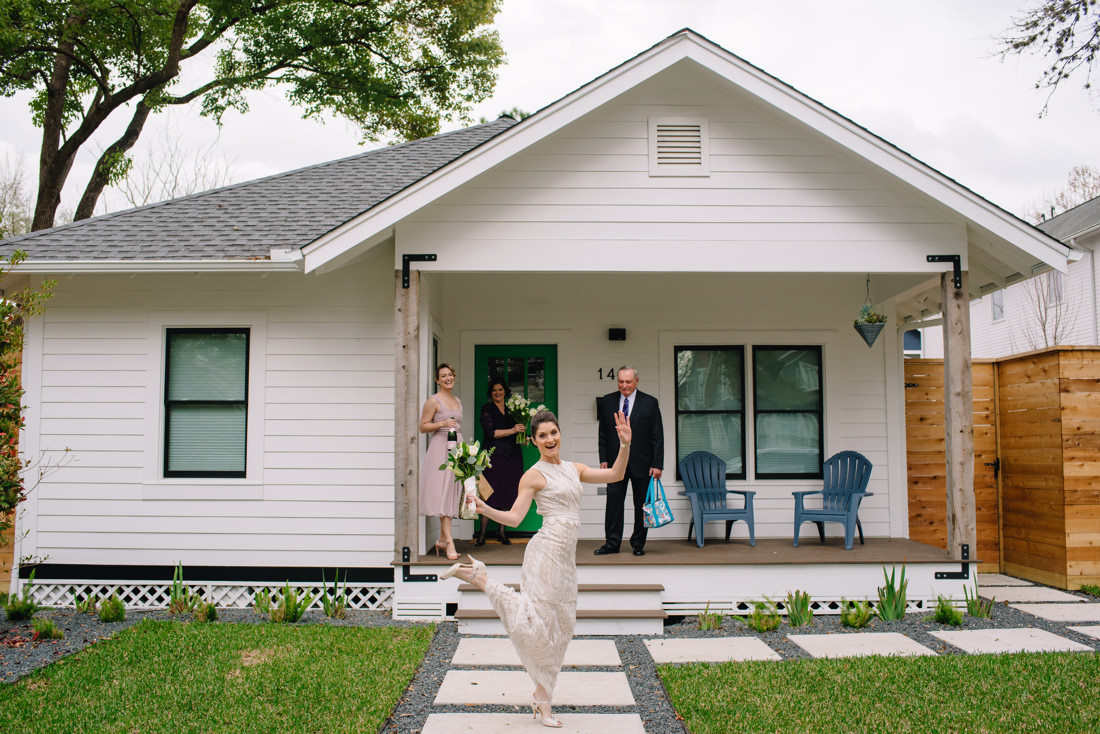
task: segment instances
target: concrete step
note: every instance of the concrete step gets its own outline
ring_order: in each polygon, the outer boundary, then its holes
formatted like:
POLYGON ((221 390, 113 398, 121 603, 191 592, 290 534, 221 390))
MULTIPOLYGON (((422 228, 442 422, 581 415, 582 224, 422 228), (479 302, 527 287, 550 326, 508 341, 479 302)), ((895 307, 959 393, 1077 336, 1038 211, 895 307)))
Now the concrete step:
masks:
MULTIPOLYGON (((655 610, 662 609, 661 584, 580 584, 578 588, 578 610, 650 609, 655 610)), ((461 595, 459 609, 492 609, 491 604, 487 596, 468 583, 459 587, 461 595)), ((519 589, 519 584, 507 584, 510 588, 519 589)))
MULTIPOLYGON (((617 609, 604 610, 586 609, 578 609, 575 635, 604 635, 633 634, 650 635, 661 634, 667 614, 661 609, 643 609, 639 610, 617 609)), ((505 631, 495 611, 491 609, 460 609, 453 616, 459 624, 459 634, 480 635, 503 635, 505 631)))

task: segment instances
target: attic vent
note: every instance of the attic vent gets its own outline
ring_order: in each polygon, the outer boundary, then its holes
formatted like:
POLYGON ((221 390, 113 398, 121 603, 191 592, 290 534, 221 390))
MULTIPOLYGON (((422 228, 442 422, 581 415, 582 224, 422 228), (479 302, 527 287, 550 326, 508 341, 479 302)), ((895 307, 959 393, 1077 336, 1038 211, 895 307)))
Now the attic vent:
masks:
POLYGON ((706 118, 650 118, 649 123, 649 167, 651 176, 708 176, 710 171, 709 160, 709 126, 706 118))

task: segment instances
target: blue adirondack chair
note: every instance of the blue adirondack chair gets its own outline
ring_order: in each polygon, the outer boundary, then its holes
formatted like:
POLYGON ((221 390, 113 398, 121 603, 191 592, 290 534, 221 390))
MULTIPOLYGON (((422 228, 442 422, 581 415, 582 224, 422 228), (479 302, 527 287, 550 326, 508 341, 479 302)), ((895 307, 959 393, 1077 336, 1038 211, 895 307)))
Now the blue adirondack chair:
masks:
POLYGON ((698 451, 688 455, 679 464, 680 475, 690 502, 693 516, 688 532, 689 542, 694 531, 698 547, 704 547, 704 524, 711 521, 726 521, 725 538, 729 542, 733 521, 744 520, 748 525, 750 545, 755 546, 753 505, 754 491, 726 490, 726 463, 709 452, 698 451), (743 510, 727 506, 728 494, 743 495, 745 502, 743 510))
POLYGON ((871 462, 860 453, 853 451, 841 451, 823 463, 824 490, 793 492, 795 500, 794 531, 794 547, 798 547, 798 542, 801 525, 805 522, 813 522, 817 525, 821 542, 825 543, 824 522, 839 522, 845 525, 845 550, 852 550, 854 533, 858 528, 860 543, 864 543, 863 531, 858 516, 859 505, 863 498, 874 495, 866 491, 872 468, 871 462), (810 495, 822 495, 823 500, 822 509, 805 509, 804 498, 810 495))

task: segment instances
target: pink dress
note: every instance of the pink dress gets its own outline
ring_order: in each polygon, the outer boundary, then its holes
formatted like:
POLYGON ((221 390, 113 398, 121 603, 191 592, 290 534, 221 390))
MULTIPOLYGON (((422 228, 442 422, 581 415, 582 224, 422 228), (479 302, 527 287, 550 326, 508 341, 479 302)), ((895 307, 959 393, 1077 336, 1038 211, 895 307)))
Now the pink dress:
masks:
MULTIPOLYGON (((449 471, 437 469, 446 461, 448 428, 442 428, 430 434, 427 451, 421 468, 419 480, 419 513, 424 516, 457 517, 461 490, 461 486, 454 474, 449 471)), ((453 417, 456 421, 457 440, 462 443, 461 422, 462 417, 461 402, 458 410, 452 410, 444 407, 435 395, 428 399, 435 401, 437 409, 430 422, 437 423, 453 417)))

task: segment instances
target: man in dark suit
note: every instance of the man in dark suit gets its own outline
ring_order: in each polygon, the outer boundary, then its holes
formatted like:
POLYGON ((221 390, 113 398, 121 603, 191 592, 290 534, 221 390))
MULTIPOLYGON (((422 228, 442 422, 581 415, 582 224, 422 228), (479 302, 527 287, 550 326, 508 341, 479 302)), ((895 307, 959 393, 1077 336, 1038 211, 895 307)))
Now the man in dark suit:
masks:
POLYGON ((628 418, 633 434, 625 479, 607 485, 605 517, 605 544, 594 551, 597 556, 619 552, 624 526, 624 506, 628 483, 633 487, 634 527, 630 542, 635 556, 643 556, 647 530, 644 524, 642 507, 645 501, 650 477, 660 478, 662 474, 664 451, 663 425, 657 398, 637 390, 638 378, 637 370, 630 366, 622 366, 617 372, 618 391, 605 396, 600 403, 598 440, 600 465, 604 469, 613 462, 619 451, 619 440, 615 429, 614 414, 622 411, 628 418))

